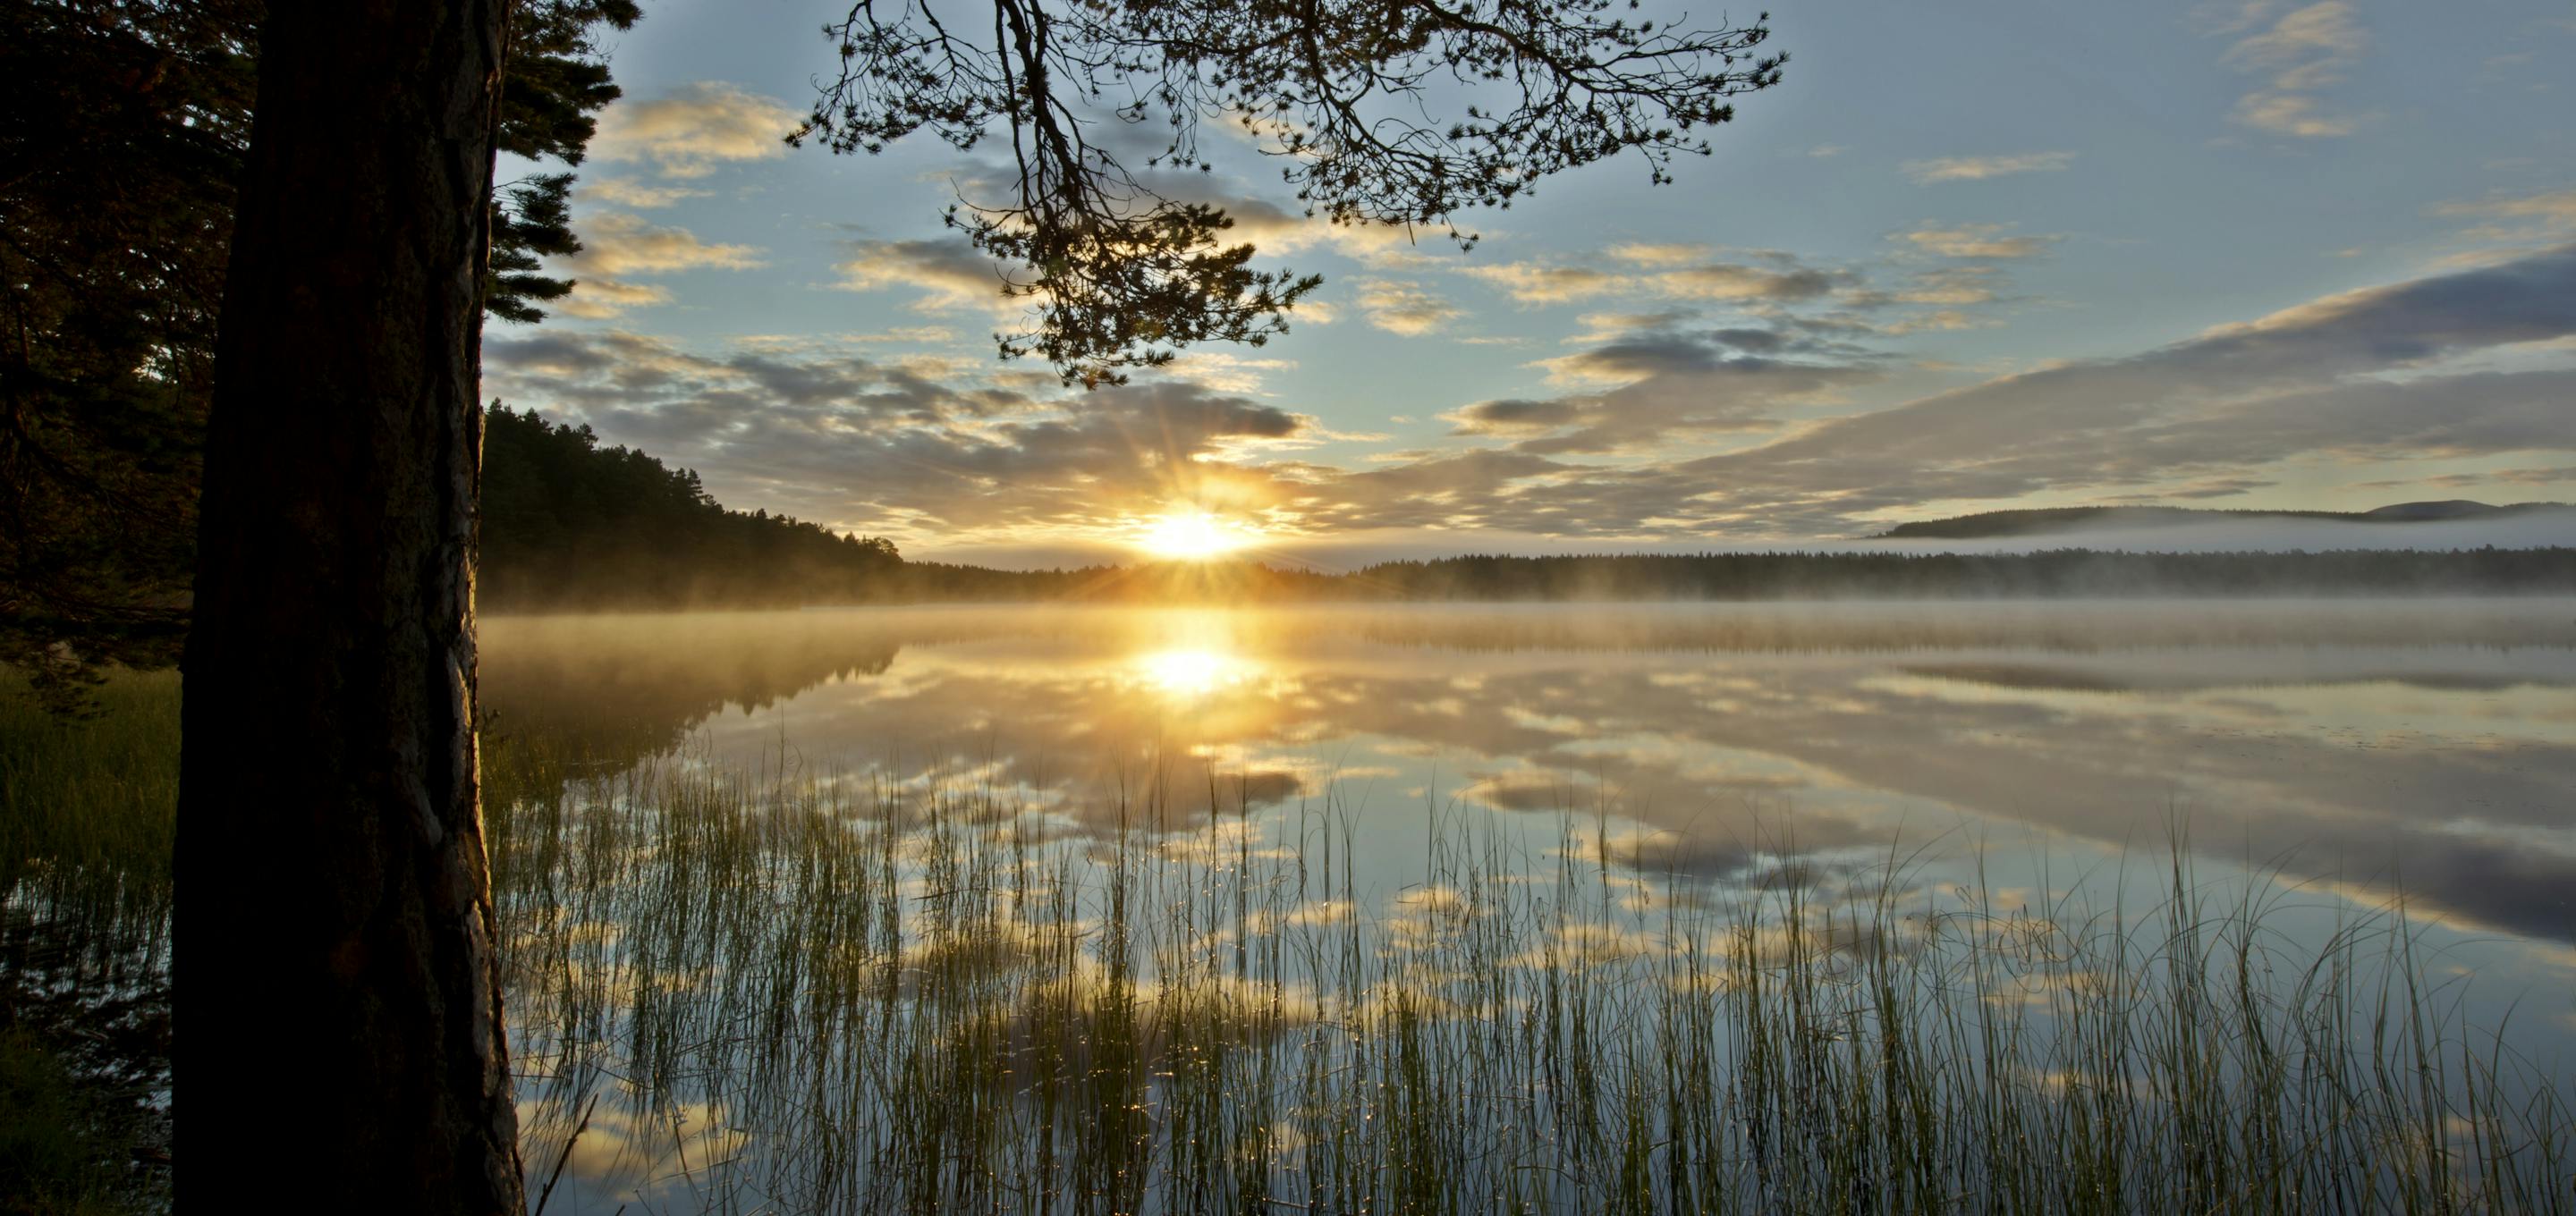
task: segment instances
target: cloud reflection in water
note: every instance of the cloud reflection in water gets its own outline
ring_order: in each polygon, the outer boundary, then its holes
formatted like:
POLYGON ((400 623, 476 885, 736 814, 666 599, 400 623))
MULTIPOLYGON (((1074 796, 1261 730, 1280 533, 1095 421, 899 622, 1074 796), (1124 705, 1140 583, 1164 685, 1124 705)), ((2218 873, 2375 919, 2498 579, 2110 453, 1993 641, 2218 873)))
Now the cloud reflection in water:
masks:
POLYGON ((2561 601, 2403 603, 2124 605, 1755 605, 1345 608, 1235 612, 978 608, 487 621, 483 688, 502 728, 568 739, 610 768, 695 738, 716 757, 749 762, 786 742, 805 758, 906 783, 969 770, 1091 830, 1115 822, 1121 784, 1157 772, 1233 811, 1328 797, 1362 817, 1419 817, 1425 804, 1510 819, 1563 811, 1619 821, 1601 862, 1727 882, 1802 872, 1755 858, 1884 856, 1941 837, 1954 858, 1971 844, 2156 854, 2179 816, 2203 853, 2361 893, 2396 877, 2427 910, 2545 942, 2576 943, 2576 613, 2561 601))

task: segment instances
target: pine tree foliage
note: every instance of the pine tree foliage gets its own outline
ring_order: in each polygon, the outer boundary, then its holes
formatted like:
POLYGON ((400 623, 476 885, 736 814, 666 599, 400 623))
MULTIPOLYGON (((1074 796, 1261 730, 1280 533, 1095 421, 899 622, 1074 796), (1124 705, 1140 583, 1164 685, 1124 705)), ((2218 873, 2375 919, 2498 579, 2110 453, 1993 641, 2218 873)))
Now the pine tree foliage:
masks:
MULTIPOLYGON (((255 95, 260 0, 29 0, 0 6, 0 661, 25 669, 59 702, 71 703, 107 662, 151 666, 174 662, 186 622, 203 433, 211 386, 215 323, 255 95)), ((578 165, 600 108, 618 96, 597 38, 638 20, 634 0, 554 0, 517 6, 499 136, 502 150, 531 161, 578 165)), ((579 251, 566 208, 572 174, 551 171, 504 185, 497 193, 487 312, 514 321, 534 321, 573 285, 543 273, 540 259, 579 251)))
POLYGON ((860 0, 826 29, 840 62, 791 144, 813 138, 836 152, 875 151, 925 128, 960 150, 978 147, 996 125, 1005 130, 1012 167, 996 198, 964 199, 947 216, 981 250, 1018 269, 999 288, 1033 305, 1032 327, 995 337, 1003 357, 1038 355, 1086 386, 1121 381, 1124 368, 1168 363, 1178 346, 1209 339, 1262 344, 1320 279, 1252 268, 1253 245, 1228 241, 1232 220, 1220 207, 1185 197, 1164 171, 1209 168, 1198 142, 1203 121, 1228 122, 1283 164, 1282 176, 1308 211, 1334 223, 1436 228, 1466 246, 1476 238, 1455 223, 1462 209, 1509 206, 1547 175, 1629 152, 1645 159, 1652 182, 1665 183, 1675 154, 1707 155, 1706 129, 1733 118, 1732 97, 1778 84, 1787 55, 1765 53, 1767 14, 1742 27, 1660 26, 1609 0, 994 0, 990 17, 926 0, 860 0), (1111 149, 1114 128, 1159 122, 1169 135, 1161 150, 1130 166, 1111 149), (1458 118, 1442 123, 1429 115, 1454 105, 1458 118))
MULTIPOLYGON (((579 166, 596 127, 595 113, 622 95, 612 79, 599 38, 607 31, 624 31, 641 18, 634 0, 555 0, 523 6, 514 16, 498 139, 500 151, 522 159, 579 166)), ((569 219, 569 193, 574 174, 538 173, 496 187, 491 258, 485 292, 486 313, 505 320, 533 324, 545 316, 538 303, 558 299, 571 292, 574 282, 542 273, 542 258, 568 256, 582 250, 569 219)))
POLYGON ((74 695, 102 660, 160 664, 174 659, 184 616, 201 440, 236 179, 248 132, 257 3, 39 0, 0 6, 0 660, 22 667, 54 695, 74 695))

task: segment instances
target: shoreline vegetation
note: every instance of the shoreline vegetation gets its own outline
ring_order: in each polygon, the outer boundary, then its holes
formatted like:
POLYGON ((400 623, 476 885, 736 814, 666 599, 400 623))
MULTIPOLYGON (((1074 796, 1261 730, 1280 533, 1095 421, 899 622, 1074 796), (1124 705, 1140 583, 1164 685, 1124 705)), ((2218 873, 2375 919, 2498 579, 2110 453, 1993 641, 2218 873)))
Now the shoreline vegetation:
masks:
POLYGON ((1210 560, 1022 571, 890 559, 863 576, 769 588, 693 580, 676 584, 619 559, 593 566, 573 557, 548 566, 549 574, 515 573, 478 589, 478 606, 490 614, 1054 602, 1139 606, 1439 602, 1749 602, 1766 601, 2523 596, 2576 596, 2576 546, 2514 550, 2146 553, 2070 549, 2023 554, 1721 553, 1687 555, 1469 556, 1381 563, 1338 575, 1248 561, 1210 560))
MULTIPOLYGON (((1942 878, 1914 851, 1817 866, 1780 840, 1757 872, 1714 883, 1657 864, 1665 849, 1582 807, 1522 814, 1545 842, 1535 849, 1438 803, 1367 810, 1422 817, 1417 875, 1392 892, 1354 878, 1356 808, 1325 797, 1266 810, 1193 761, 1155 770, 1074 818, 968 778, 891 788, 780 752, 756 766, 721 764, 688 749, 604 769, 532 735, 487 737, 485 800, 528 1188, 567 1212, 643 1198, 656 1210, 1132 1212, 2576 1211, 2576 1079, 2468 1019, 2467 989, 2396 897, 2374 910, 2259 869, 2212 877, 2179 833, 2097 895, 1999 896, 1976 872, 1942 878)), ((97 992, 160 992, 165 1055, 172 674, 115 677, 95 719, 65 724, 6 688, 8 906, 15 941, 44 941, 97 992)), ((115 1065, 27 1017, 28 955, 15 953, 10 985, 22 1035, 6 1045, 61 1103, 168 1101, 147 1049, 115 1065)), ((134 1123, 108 1119, 57 1161, 101 1212, 170 1176, 134 1123)), ((32 1106, 0 1136, 50 1117, 32 1106)))
POLYGON ((168 1208, 171 1137, 169 940, 173 893, 172 860, 178 777, 178 672, 112 670, 80 717, 55 712, 22 673, 0 664, 0 1211, 92 1214, 168 1208))
POLYGON ((496 405, 486 410, 486 463, 476 591, 480 609, 495 613, 1053 601, 1123 604, 1193 604, 1442 601, 1716 600, 2535 595, 2576 595, 2576 548, 2160 553, 2060 549, 2028 553, 1774 552, 1541 556, 1476 555, 1376 563, 1338 574, 1255 560, 1164 562, 1018 571, 904 559, 887 539, 838 535, 812 522, 721 507, 690 470, 673 470, 638 450, 600 446, 595 433, 496 405))

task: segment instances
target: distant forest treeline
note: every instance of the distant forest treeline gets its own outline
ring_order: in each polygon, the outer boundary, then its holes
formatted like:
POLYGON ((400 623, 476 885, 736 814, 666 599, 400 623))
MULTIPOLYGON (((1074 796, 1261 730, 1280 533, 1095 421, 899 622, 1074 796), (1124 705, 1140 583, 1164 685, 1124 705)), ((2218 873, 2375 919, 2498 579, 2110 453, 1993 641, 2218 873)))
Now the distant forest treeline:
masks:
POLYGON ((2467 500, 2446 500, 2393 504, 2366 511, 2189 508, 2162 506, 2101 506, 2000 510, 1955 517, 1899 524, 1878 535, 1892 539, 1967 539, 2033 536, 2080 530, 2190 526, 2214 523, 2259 523, 2288 520, 2374 525, 2504 519, 2559 514, 2576 527, 2576 508, 2561 502, 2530 502, 2498 506, 2467 500))
POLYGON ((2023 554, 1924 554, 1879 552, 1747 553, 1541 557, 1465 557, 1370 566, 1347 577, 1379 594, 1422 599, 1711 599, 2217 596, 2513 594, 2576 593, 2576 547, 2508 550, 2203 553, 2135 553, 2066 549, 2023 554))
POLYGON ((902 561, 891 541, 845 535, 789 517, 725 509, 704 489, 694 470, 673 470, 640 450, 601 446, 591 428, 547 423, 535 411, 515 412, 496 403, 486 410, 477 599, 499 611, 618 607, 775 606, 858 602, 882 596, 902 561))
POLYGON ((498 611, 628 608, 749 607, 957 601, 1270 602, 1369 600, 1702 600, 1878 598, 2532 594, 2576 594, 2576 548, 2224 553, 2126 553, 2072 549, 2023 554, 1795 552, 1530 557, 1476 556, 1383 563, 1337 575, 1244 562, 1162 563, 1047 571, 1011 571, 904 560, 888 540, 841 535, 790 517, 726 510, 704 490, 697 475, 626 447, 603 447, 589 428, 561 425, 496 405, 487 411, 479 598, 498 611))

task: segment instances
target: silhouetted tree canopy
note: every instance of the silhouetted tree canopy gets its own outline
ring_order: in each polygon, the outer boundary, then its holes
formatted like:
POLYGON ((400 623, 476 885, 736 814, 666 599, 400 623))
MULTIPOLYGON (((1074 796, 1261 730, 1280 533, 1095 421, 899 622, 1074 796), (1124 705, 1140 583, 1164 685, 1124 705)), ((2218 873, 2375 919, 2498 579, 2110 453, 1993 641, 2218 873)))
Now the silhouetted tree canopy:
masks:
POLYGON ((249 37, 262 9, 258 3, 105 3, 92 1, 0 5, 0 311, 0 636, 0 659, 26 667, 49 691, 65 692, 89 672, 54 643, 77 638, 81 660, 170 661, 182 626, 214 326, 252 90, 249 37))
MULTIPOLYGON (((600 29, 626 30, 641 17, 635 0, 554 0, 520 5, 514 10, 497 141, 501 151, 527 160, 579 165, 596 127, 594 113, 622 95, 594 38, 600 29)), ((487 314, 529 324, 544 318, 537 302, 558 299, 570 292, 574 282, 541 273, 541 257, 576 254, 582 247, 569 225, 569 191, 576 175, 567 172, 538 174, 496 186, 490 264, 484 302, 487 314)))
MULTIPOLYGON (((155 666, 173 661, 185 625, 215 324, 254 97, 260 0, 32 0, 0 6, 0 399, 0 660, 23 667, 57 697, 73 697, 104 661, 155 666)), ((498 140, 503 151, 531 160, 579 164, 597 110, 618 95, 592 34, 636 21, 634 0, 557 0, 516 6, 498 140)), ((542 173, 497 189, 485 308, 494 316, 532 322, 572 284, 541 273, 539 258, 578 251, 565 208, 571 173, 542 173)))
POLYGON ((997 123, 1006 131, 1013 164, 999 198, 966 198, 947 215, 980 250, 1025 269, 999 286, 1035 306, 1033 328, 995 337, 1003 357, 1037 354, 1086 386, 1120 380, 1120 368, 1168 363, 1178 345, 1215 339, 1261 344, 1319 279, 1250 268, 1253 246, 1227 243, 1225 211, 1153 180, 1146 170, 1208 168, 1197 141, 1202 120, 1232 123, 1273 156, 1309 213, 1339 223, 1438 227, 1463 245, 1475 239, 1454 223, 1462 208, 1509 205, 1545 175, 1634 151, 1660 184, 1675 153, 1707 154, 1704 129, 1733 118, 1732 97, 1779 83, 1785 54, 1761 55, 1768 14, 1737 28, 1666 27, 1628 17, 1614 0, 994 0, 990 23, 927 0, 860 0, 826 29, 841 63, 790 143, 816 138, 836 152, 874 151, 923 128, 962 150, 977 147, 997 123), (1140 167, 1123 163, 1093 128, 1152 121, 1168 127, 1168 143, 1140 167))
POLYGON ((495 404, 486 411, 477 600, 491 610, 785 606, 889 599, 900 555, 886 539, 847 536, 784 515, 726 510, 704 490, 695 471, 670 469, 656 458, 626 447, 602 447, 590 427, 547 423, 535 411, 515 412, 495 404))
POLYGON ((2069 549, 2024 553, 1789 552, 1532 556, 1474 555, 1377 563, 1337 575, 1244 562, 1158 563, 1124 568, 1015 572, 908 564, 896 589, 901 598, 1032 601, 1062 599, 1116 603, 1263 603, 1341 601, 1696 601, 2121 597, 2576 595, 2576 548, 2562 548, 2292 552, 2154 553, 2069 549))

